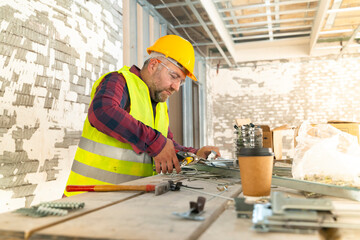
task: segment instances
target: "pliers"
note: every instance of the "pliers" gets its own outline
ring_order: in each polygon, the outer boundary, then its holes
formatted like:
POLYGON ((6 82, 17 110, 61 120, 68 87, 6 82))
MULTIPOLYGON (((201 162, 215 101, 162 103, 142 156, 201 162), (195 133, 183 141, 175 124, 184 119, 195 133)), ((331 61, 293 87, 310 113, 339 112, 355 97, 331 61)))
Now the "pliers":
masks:
POLYGON ((199 157, 195 154, 190 152, 178 151, 177 150, 176 154, 180 162, 180 167, 187 166, 187 165, 191 165, 199 163, 202 164, 206 164, 206 162, 210 162, 207 160, 199 157))

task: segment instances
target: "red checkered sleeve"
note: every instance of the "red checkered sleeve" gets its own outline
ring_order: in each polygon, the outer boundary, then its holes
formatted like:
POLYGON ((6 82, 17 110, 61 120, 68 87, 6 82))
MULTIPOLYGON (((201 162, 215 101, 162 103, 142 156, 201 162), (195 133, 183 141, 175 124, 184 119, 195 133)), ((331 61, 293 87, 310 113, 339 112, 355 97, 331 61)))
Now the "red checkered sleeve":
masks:
MULTIPOLYGON (((133 148, 136 153, 141 153, 145 152, 152 156, 159 154, 166 144, 166 138, 158 131, 146 125, 132 117, 129 113, 130 105, 130 100, 125 78, 117 72, 113 72, 108 74, 107 74, 97 88, 94 98, 90 105, 88 113, 88 117, 90 124, 98 130, 120 141, 129 143, 133 148)), ((140 77, 140 70, 134 66, 129 70, 140 77)))
POLYGON ((197 153, 198 149, 190 147, 185 147, 177 143, 173 138, 173 134, 170 130, 170 127, 168 133, 168 138, 172 140, 174 144, 175 149, 181 151, 187 152, 191 152, 195 154, 197 153))

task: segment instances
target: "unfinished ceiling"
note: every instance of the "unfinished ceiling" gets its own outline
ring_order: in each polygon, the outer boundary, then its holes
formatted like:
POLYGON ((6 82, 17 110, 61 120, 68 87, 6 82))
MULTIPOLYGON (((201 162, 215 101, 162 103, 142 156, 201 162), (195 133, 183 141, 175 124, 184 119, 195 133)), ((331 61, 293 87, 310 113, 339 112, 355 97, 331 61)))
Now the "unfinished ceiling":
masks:
POLYGON ((360 0, 211 0, 147 0, 147 4, 158 14, 169 22, 168 30, 173 33, 178 34, 189 40, 200 54, 208 59, 212 63, 227 67, 232 67, 242 62, 325 55, 330 54, 337 54, 337 59, 347 52, 360 52, 360 0))

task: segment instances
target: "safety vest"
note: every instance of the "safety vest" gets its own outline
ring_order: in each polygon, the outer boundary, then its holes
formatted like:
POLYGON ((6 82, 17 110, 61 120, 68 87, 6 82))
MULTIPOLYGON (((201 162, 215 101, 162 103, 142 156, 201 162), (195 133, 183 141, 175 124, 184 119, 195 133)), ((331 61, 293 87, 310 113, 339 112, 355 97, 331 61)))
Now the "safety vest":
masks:
MULTIPOLYGON (((68 180, 67 185, 88 185, 111 184, 117 184, 156 174, 153 169, 153 163, 152 159, 147 153, 137 154, 129 143, 122 142, 99 131, 90 124, 88 118, 86 118, 84 125, 82 134, 75 156, 71 171, 68 180)), ((139 121, 157 130, 167 137, 169 121, 166 102, 157 103, 155 120, 148 87, 138 76, 130 72, 129 67, 125 66, 117 72, 123 75, 127 84, 131 103, 129 114, 139 121)), ((96 81, 92 89, 91 98, 92 102, 96 89, 107 73, 96 81)), ((78 194, 82 192, 65 192, 66 197, 78 194)))

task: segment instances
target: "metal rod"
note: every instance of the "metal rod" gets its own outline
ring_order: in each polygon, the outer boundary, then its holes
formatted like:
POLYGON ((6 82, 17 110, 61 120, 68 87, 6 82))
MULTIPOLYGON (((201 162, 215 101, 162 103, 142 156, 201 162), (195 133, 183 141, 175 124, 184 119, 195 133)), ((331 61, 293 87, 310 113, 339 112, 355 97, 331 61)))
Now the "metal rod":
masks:
MULTIPOLYGON (((298 22, 313 21, 314 19, 314 17, 309 17, 305 18, 299 18, 285 19, 281 19, 272 21, 273 24, 285 23, 294 22, 298 22)), ((230 24, 224 25, 228 28, 235 27, 240 27, 262 25, 267 25, 267 21, 261 21, 257 22, 257 21, 255 22, 244 23, 238 24, 230 24)))
POLYGON ((345 187, 334 185, 325 184, 314 182, 307 181, 275 176, 272 176, 272 185, 280 186, 303 191, 316 193, 343 198, 351 199, 353 200, 360 201, 360 189, 351 188, 349 187, 345 187))
MULTIPOLYGON (((278 14, 283 15, 287 14, 302 13, 307 12, 316 11, 319 9, 317 8, 312 8, 308 9, 303 9, 293 10, 283 11, 276 13, 274 12, 269 15, 274 15, 278 14)), ((259 13, 261 14, 253 14, 238 16, 234 19, 243 19, 252 18, 261 17, 265 17, 269 14, 263 13, 259 13)), ((224 21, 233 19, 230 17, 226 17, 222 19, 224 20, 224 21)))
POLYGON ((340 51, 340 53, 337 58, 338 59, 343 55, 345 51, 354 39, 359 31, 360 31, 360 25, 358 25, 358 26, 354 31, 348 42, 346 44, 340 51))
POLYGON ((197 190, 184 187, 182 188, 189 191, 191 191, 199 193, 208 195, 221 198, 234 201, 234 198, 232 198, 224 196, 217 194, 210 193, 202 191, 197 190))
MULTIPOLYGON (((256 28, 258 29, 251 28, 253 29, 249 28, 251 29, 244 29, 241 31, 231 31, 230 34, 250 33, 261 32, 269 31, 268 30, 268 28, 256 28)), ((280 27, 275 27, 271 29, 275 31, 288 30, 299 29, 310 28, 313 26, 311 25, 304 25, 300 26, 296 26, 280 27)))
MULTIPOLYGON (((306 35, 311 33, 311 31, 303 31, 301 32, 296 32, 284 33, 280 33, 274 34, 274 37, 289 36, 302 35, 306 35)), ((236 40, 246 40, 253 39, 264 38, 268 38, 268 35, 254 35, 256 36, 240 37, 233 38, 234 42, 236 40)))
POLYGON ((318 2, 318 0, 294 0, 290 1, 287 1, 275 3, 263 4, 258 4, 246 5, 238 6, 231 8, 222 9, 218 10, 221 12, 225 12, 239 10, 255 8, 259 8, 269 6, 269 7, 273 7, 279 5, 289 5, 303 3, 314 2, 318 2))
POLYGON ((192 11, 197 19, 202 25, 202 26, 206 32, 217 48, 222 56, 223 56, 225 60, 229 66, 232 66, 232 64, 220 46, 217 42, 217 41, 209 29, 200 15, 197 10, 193 5, 191 1, 187 0, 186 1, 186 2, 189 6, 189 7, 192 11))

